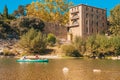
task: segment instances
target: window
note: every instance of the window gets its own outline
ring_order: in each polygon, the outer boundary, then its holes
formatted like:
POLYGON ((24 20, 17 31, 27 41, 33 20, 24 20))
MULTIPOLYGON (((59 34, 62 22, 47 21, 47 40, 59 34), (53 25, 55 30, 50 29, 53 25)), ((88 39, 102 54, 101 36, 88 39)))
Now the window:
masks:
POLYGON ((88 18, 88 13, 86 13, 86 18, 88 18))
POLYGON ((93 14, 91 14, 92 19, 93 18, 93 14))
POLYGON ((67 28, 67 32, 69 32, 70 28, 68 26, 67 28))
POLYGON ((102 20, 104 20, 104 17, 102 17, 102 20))
POLYGON ((88 24, 88 20, 86 20, 86 26, 88 24))
POLYGON ((86 27, 86 33, 88 33, 88 27, 86 27))
POLYGON ((102 25, 104 28, 104 23, 102 25))
POLYGON ((98 22, 96 22, 96 26, 98 26, 98 22))
POLYGON ((92 13, 93 12, 93 8, 91 8, 92 13))
POLYGON ((73 20, 72 24, 74 25, 78 25, 78 23, 76 19, 74 20, 73 20))
POLYGON ((93 27, 92 29, 92 34, 93 32, 93 27))
POLYGON ((93 19, 91 23, 93 26, 93 19))
POLYGON ((98 10, 96 10, 96 13, 98 13, 98 10))
POLYGON ((104 14, 104 10, 102 10, 102 14, 104 14))
POLYGON ((86 7, 86 11, 88 11, 88 7, 86 7))
POLYGON ((98 16, 95 17, 98 19, 98 16))
POLYGON ((96 28, 97 32, 98 34, 98 28, 96 28))

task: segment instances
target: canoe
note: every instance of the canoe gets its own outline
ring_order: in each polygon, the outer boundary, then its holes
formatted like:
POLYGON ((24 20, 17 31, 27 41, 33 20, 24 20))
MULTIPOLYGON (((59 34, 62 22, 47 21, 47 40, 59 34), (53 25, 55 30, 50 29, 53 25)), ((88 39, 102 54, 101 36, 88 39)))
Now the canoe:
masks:
POLYGON ((19 60, 21 59, 17 60, 17 62, 48 62, 48 59, 36 59, 38 60, 32 59, 31 59, 19 60))

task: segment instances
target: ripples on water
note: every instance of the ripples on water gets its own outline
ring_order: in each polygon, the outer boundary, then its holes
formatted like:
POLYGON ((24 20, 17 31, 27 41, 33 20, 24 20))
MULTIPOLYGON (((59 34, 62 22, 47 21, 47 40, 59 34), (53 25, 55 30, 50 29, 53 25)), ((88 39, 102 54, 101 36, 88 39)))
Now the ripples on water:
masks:
POLYGON ((16 59, 12 58, 0 58, 0 80, 66 80, 64 79, 73 80, 120 80, 120 61, 104 60, 92 60, 74 59, 61 59, 51 60, 47 63, 20 63, 16 62, 16 59), (68 74, 63 75, 62 69, 65 67, 69 68, 69 70, 68 74), (98 69, 102 71, 100 72, 93 72, 94 69, 98 69))

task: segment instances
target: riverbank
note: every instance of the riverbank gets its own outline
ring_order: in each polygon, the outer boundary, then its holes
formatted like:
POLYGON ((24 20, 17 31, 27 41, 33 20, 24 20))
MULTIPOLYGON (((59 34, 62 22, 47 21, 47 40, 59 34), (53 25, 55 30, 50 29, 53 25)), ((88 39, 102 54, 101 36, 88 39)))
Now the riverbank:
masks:
MULTIPOLYGON (((62 57, 58 55, 38 55, 39 58, 44 59, 42 58, 46 59, 44 58, 51 59, 61 59, 62 57)), ((37 57, 33 55, 29 55, 25 57, 31 59, 33 59, 37 57)), ((23 56, 15 56, 15 58, 21 58, 23 56)))

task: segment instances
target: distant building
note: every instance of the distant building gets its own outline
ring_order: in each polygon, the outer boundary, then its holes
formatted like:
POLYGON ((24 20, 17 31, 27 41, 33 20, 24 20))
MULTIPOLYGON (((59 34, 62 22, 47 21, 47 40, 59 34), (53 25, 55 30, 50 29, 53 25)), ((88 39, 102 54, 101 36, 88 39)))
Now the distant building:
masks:
POLYGON ((71 7, 69 11, 69 17, 70 15, 69 22, 68 30, 67 39, 70 40, 74 40, 75 36, 86 37, 93 34, 96 34, 105 32, 107 29, 107 22, 106 9, 103 9, 90 6, 82 4, 79 4, 81 5, 71 7))

